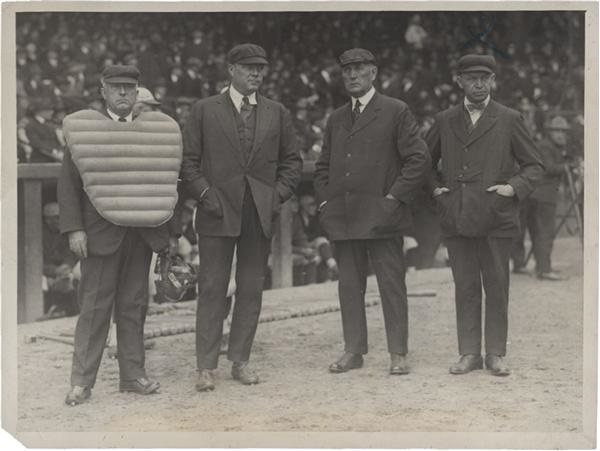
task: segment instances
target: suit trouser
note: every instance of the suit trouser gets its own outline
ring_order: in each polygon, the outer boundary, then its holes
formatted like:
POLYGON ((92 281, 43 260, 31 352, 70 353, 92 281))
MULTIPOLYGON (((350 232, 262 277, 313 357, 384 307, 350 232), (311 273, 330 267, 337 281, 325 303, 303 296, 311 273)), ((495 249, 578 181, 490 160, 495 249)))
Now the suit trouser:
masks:
POLYGON ((526 229, 529 230, 534 255, 536 262, 536 273, 546 273, 552 271, 551 257, 554 238, 556 203, 550 202, 541 202, 535 199, 529 198, 522 201, 520 212, 521 234, 514 244, 512 254, 515 266, 524 266, 525 255, 524 238, 526 229))
POLYGON ((455 295, 458 341, 460 355, 481 353, 482 324, 482 282, 485 292, 485 349, 487 354, 505 355, 508 324, 509 262, 513 238, 490 237, 472 238, 456 236, 445 239, 455 284, 455 295))
POLYGON ((135 231, 128 229, 116 253, 106 256, 89 256, 81 261, 81 279, 79 287, 79 296, 81 309, 75 331, 74 349, 71 378, 72 385, 93 387, 96 379, 107 337, 114 304, 114 309, 117 332, 117 352, 121 380, 129 380, 145 377, 144 325, 148 302, 148 276, 152 250, 135 231))
POLYGON ((407 354, 408 324, 408 311, 402 237, 383 239, 355 240, 334 241, 339 270, 339 294, 345 345, 345 351, 357 354, 366 354, 368 350, 367 327, 365 309, 365 295, 369 256, 378 282, 381 298, 389 352, 407 354))
POLYGON ((222 237, 198 235, 199 252, 201 260, 200 269, 199 292, 196 323, 196 349, 198 369, 215 369, 217 365, 223 331, 223 324, 228 308, 226 300, 227 289, 230 277, 234 249, 237 244, 236 291, 231 324, 227 356, 230 361, 245 362, 249 359, 261 309, 265 272, 269 251, 270 241, 265 235, 250 191, 247 186, 242 207, 241 234, 237 237, 222 237))

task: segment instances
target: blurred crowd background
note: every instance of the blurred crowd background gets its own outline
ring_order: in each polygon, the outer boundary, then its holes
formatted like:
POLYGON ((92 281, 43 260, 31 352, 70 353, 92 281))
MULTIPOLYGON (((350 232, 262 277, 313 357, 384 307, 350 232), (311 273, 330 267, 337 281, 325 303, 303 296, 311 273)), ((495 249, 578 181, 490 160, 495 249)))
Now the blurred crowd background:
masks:
MULTIPOLYGON (((61 128, 64 115, 84 108, 104 109, 100 89, 100 73, 109 64, 136 64, 141 72, 141 84, 152 108, 159 108, 185 126, 194 101, 220 92, 228 86, 226 55, 231 46, 245 42, 258 43, 268 51, 270 67, 261 90, 265 96, 282 102, 292 113, 306 174, 295 198, 291 200, 294 286, 338 278, 334 250, 319 228, 310 178, 311 162, 317 159, 321 151, 323 133, 329 113, 347 101, 336 58, 346 49, 364 46, 377 56, 379 72, 376 88, 387 95, 404 100, 415 115, 423 133, 430 127, 435 113, 463 101, 454 79, 456 62, 461 55, 472 52, 494 54, 498 63, 494 98, 522 112, 535 139, 543 139, 550 119, 561 116, 568 138, 562 157, 583 173, 584 41, 585 16, 583 12, 554 11, 474 12, 327 12, 113 13, 55 12, 17 13, 16 40, 18 163, 61 161, 65 144, 61 128)), ((69 247, 55 225, 58 212, 55 181, 46 180, 43 186, 45 294, 55 291, 71 306, 75 306, 73 291, 77 272, 69 262, 69 247)), ((413 204, 414 233, 404 238, 408 265, 417 269, 446 264, 437 216, 429 194, 422 191, 413 204)), ((180 241, 180 255, 193 264, 200 264, 191 221, 195 201, 188 199, 183 203, 182 220, 185 232, 180 241)), ((46 314, 51 314, 57 299, 46 296, 46 314)), ((62 313, 76 314, 76 307, 59 309, 62 313)))
POLYGON ((583 132, 584 66, 584 13, 559 11, 519 12, 388 12, 186 13, 18 13, 17 18, 17 86, 20 162, 60 160, 63 141, 60 131, 63 115, 84 108, 102 108, 99 86, 99 75, 108 63, 137 64, 142 74, 142 86, 148 88, 161 103, 161 109, 185 126, 191 104, 197 99, 215 94, 227 86, 226 55, 229 48, 240 42, 254 42, 266 48, 271 65, 261 92, 285 104, 293 113, 303 159, 312 160, 318 157, 325 122, 331 111, 347 101, 336 59, 343 50, 357 46, 371 50, 378 58, 379 71, 378 90, 406 101, 416 116, 424 132, 431 125, 433 114, 460 101, 459 91, 453 80, 456 58, 467 52, 492 53, 498 60, 496 99, 523 112, 532 132, 539 134, 548 116, 559 114, 566 117, 572 127, 571 148, 581 153, 583 132), (52 138, 27 129, 35 114, 44 109, 48 124, 56 129, 58 137, 50 148, 39 142, 52 138))

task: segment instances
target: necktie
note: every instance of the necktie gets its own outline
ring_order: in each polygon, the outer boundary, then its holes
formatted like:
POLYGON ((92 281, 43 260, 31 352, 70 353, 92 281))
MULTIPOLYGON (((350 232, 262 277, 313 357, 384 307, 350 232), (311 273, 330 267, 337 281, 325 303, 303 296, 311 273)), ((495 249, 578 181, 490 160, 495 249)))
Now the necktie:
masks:
POLYGON ((127 120, 123 117, 119 117, 118 121, 121 122, 127 122, 127 120))
POLYGON ((242 104, 240 110, 240 114, 241 118, 244 123, 247 121, 250 116, 252 112, 252 105, 250 105, 249 100, 247 96, 242 97, 242 104))
POLYGON ((469 112, 469 113, 478 112, 482 112, 485 108, 485 104, 486 103, 482 102, 480 103, 468 103, 467 102, 466 107, 469 112))
POLYGON ((353 123, 355 123, 361 113, 360 108, 360 106, 362 106, 359 100, 357 99, 355 103, 355 105, 352 111, 352 115, 353 123))

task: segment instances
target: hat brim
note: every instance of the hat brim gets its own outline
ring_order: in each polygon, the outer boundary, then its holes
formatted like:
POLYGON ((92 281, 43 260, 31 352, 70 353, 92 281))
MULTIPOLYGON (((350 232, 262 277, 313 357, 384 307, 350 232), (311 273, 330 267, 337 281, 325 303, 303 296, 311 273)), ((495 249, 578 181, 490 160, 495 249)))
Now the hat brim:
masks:
POLYGON ((112 83, 117 84, 115 83, 128 84, 138 84, 138 80, 135 79, 130 77, 111 77, 107 78, 104 78, 103 82, 108 83, 112 83))
POLYGON ((251 57, 247 57, 234 62, 234 64, 259 64, 268 65, 268 61, 264 58, 259 56, 253 56, 251 57))
POLYGON ((341 67, 343 67, 349 64, 356 63, 364 63, 371 64, 375 65, 375 61, 366 59, 364 58, 352 58, 339 63, 341 67))
POLYGON ((138 100, 139 103, 142 103, 150 105, 154 105, 156 106, 161 104, 161 102, 151 99, 147 99, 149 100, 138 100))
POLYGON ((462 69, 460 73, 475 72, 483 72, 493 74, 494 72, 492 69, 487 66, 481 65, 473 65, 475 66, 470 66, 466 68, 462 69))

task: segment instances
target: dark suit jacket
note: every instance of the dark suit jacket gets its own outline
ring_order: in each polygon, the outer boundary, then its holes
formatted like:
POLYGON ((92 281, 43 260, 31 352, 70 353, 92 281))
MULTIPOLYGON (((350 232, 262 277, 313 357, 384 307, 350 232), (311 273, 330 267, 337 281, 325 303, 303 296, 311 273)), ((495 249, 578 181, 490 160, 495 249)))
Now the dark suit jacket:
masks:
POLYGON ((350 102, 334 111, 328 121, 325 133, 322 153, 316 164, 314 184, 318 203, 327 202, 320 212, 320 220, 325 231, 331 240, 347 240, 385 238, 410 230, 412 220, 408 204, 412 199, 417 188, 423 184, 429 174, 430 160, 425 143, 420 139, 417 124, 412 114, 404 102, 376 92, 353 126, 350 102), (387 193, 392 194, 397 200, 385 199, 387 193))
POLYGON ((547 138, 539 142, 538 147, 540 156, 545 167, 545 171, 536 188, 531 195, 531 198, 540 202, 557 203, 558 194, 558 190, 562 175, 564 172, 564 160, 558 147, 547 138))
MULTIPOLYGON (((83 188, 83 184, 80 174, 71 157, 70 151, 66 148, 57 189, 60 212, 60 227, 61 233, 82 230, 86 232, 88 237, 88 254, 99 256, 112 254, 117 250, 129 228, 116 225, 103 218, 94 207, 83 188)), ((146 243, 156 252, 163 250, 169 245, 169 234, 176 235, 180 233, 181 227, 178 219, 179 215, 177 211, 168 223, 155 228, 145 227, 135 228, 140 234, 146 243)))
POLYGON ((257 94, 255 139, 248 161, 243 156, 232 104, 229 93, 225 93, 201 100, 194 105, 184 131, 184 153, 182 169, 182 179, 191 196, 199 201, 196 219, 196 230, 200 235, 217 236, 240 236, 242 203, 247 182, 251 191, 265 236, 272 237, 272 222, 281 202, 289 199, 300 180, 302 162, 296 148, 296 139, 289 112, 280 104, 257 94), (202 194, 207 187, 211 187, 203 198, 202 194))
POLYGON ((471 237, 491 236, 500 237, 518 236, 519 229, 518 200, 526 197, 532 192, 543 171, 541 160, 519 112, 491 100, 471 133, 467 132, 463 103, 437 114, 435 123, 427 135, 426 139, 432 158, 433 173, 430 188, 445 186, 451 191, 436 197, 443 234, 447 236, 457 235, 471 237), (509 183, 516 192, 516 197, 504 197, 486 190, 489 186, 509 183), (437 169, 441 159, 441 171, 437 169))

